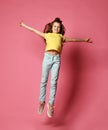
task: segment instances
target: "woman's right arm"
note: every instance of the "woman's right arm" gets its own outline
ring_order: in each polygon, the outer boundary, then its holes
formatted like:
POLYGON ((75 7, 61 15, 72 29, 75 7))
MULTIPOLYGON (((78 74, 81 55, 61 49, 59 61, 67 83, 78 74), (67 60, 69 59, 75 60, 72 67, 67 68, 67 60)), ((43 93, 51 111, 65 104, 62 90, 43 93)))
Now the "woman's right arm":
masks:
POLYGON ((20 26, 25 28, 31 31, 44 38, 45 36, 46 35, 42 32, 38 31, 38 30, 31 27, 22 22, 18 23, 20 24, 20 26))

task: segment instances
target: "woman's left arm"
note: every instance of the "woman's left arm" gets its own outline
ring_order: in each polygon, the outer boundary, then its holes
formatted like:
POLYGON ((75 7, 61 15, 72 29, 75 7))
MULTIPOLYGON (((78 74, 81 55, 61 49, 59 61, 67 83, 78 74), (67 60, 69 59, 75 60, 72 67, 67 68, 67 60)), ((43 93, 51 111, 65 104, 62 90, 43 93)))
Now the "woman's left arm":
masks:
POLYGON ((90 39, 92 38, 70 38, 64 37, 64 42, 86 42, 91 43, 94 42, 90 39))

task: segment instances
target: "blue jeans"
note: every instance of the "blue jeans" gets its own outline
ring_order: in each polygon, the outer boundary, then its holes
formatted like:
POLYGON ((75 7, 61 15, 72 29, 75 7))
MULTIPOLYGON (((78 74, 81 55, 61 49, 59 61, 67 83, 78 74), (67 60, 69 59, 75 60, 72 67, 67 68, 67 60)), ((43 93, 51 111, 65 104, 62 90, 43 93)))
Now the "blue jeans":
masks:
POLYGON ((42 76, 40 88, 40 96, 39 98, 40 102, 44 102, 46 97, 46 89, 49 73, 51 70, 51 80, 50 91, 49 102, 50 104, 54 104, 55 97, 57 88, 57 82, 59 73, 60 65, 60 55, 53 55, 46 52, 44 56, 42 67, 42 76))

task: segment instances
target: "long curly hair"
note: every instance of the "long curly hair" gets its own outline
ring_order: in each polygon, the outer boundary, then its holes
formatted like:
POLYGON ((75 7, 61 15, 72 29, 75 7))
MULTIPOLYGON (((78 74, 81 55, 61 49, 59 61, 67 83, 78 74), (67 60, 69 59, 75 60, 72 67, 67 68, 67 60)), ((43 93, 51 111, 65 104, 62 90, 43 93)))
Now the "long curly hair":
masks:
POLYGON ((42 32, 47 33, 52 33, 52 27, 54 22, 60 23, 60 32, 59 33, 63 35, 65 34, 65 28, 63 24, 62 23, 61 19, 57 17, 53 20, 53 21, 45 25, 44 31, 42 32))

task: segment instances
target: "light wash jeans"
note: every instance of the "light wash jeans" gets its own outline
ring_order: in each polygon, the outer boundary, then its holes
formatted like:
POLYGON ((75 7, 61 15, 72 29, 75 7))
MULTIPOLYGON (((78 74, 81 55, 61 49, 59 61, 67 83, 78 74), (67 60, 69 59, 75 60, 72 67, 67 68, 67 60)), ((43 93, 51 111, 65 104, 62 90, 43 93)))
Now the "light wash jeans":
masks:
POLYGON ((46 88, 49 74, 50 70, 51 72, 51 80, 50 91, 49 102, 50 104, 54 104, 55 97, 57 88, 57 82, 59 73, 60 65, 60 55, 53 55, 46 52, 44 55, 44 57, 42 67, 42 76, 40 88, 40 96, 39 98, 40 102, 44 102, 46 97, 46 88))

